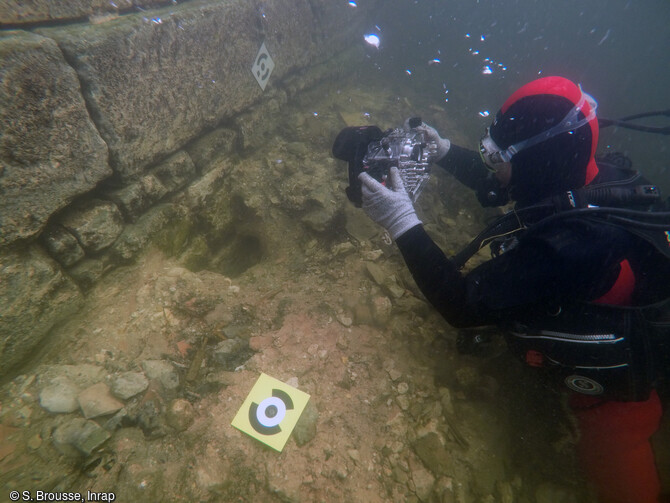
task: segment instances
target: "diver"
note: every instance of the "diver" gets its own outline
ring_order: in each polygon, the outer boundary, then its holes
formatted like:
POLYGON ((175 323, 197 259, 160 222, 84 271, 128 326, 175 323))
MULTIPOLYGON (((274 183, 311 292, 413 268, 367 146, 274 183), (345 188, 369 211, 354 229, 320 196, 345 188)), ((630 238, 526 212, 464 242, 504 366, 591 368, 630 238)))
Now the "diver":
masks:
POLYGON ((670 372, 670 222, 657 189, 642 177, 623 156, 596 157, 599 128, 595 101, 576 84, 562 77, 544 77, 522 86, 507 99, 479 143, 479 153, 453 144, 425 123, 415 126, 433 146, 432 161, 475 191, 482 206, 502 206, 514 201, 514 208, 484 232, 463 253, 448 259, 423 228, 396 167, 391 168, 384 185, 364 171, 356 175, 361 183, 361 205, 368 217, 385 228, 395 241, 415 281, 430 302, 454 328, 496 326, 504 332, 510 349, 529 365, 553 373, 570 392, 569 405, 579 424, 578 458, 601 503, 659 503, 660 482, 649 437, 659 428, 662 411, 659 390, 670 372), (484 244, 491 244, 492 258, 464 274, 459 269, 484 244))

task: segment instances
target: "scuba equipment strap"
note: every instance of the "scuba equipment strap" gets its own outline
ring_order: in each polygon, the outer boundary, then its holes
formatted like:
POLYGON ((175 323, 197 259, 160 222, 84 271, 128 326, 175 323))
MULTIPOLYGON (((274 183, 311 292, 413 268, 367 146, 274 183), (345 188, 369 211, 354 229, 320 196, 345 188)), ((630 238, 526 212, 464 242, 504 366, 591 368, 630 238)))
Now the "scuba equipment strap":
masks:
POLYGON ((647 126, 638 124, 634 124, 629 122, 635 120, 648 117, 654 117, 661 116, 670 117, 670 109, 665 110, 655 111, 636 114, 624 117, 616 120, 600 118, 598 119, 599 127, 603 128, 611 126, 616 126, 639 131, 666 135, 670 135, 670 126, 663 127, 647 126))
POLYGON ((600 223, 619 226, 649 242, 666 257, 670 258, 670 211, 642 211, 630 209, 630 206, 647 207, 660 202, 661 197, 660 192, 655 185, 620 185, 609 183, 565 192, 536 205, 520 209, 515 209, 497 219, 485 229, 462 250, 450 259, 460 269, 483 247, 498 239, 510 237, 522 231, 536 230, 550 223, 560 220, 577 217, 594 219, 600 223))

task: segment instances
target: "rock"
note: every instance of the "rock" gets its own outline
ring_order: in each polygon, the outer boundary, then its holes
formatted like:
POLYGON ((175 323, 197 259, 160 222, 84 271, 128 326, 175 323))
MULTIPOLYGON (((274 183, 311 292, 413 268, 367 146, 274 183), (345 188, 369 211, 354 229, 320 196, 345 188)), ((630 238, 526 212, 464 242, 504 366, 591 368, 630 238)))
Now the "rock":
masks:
MULTIPOLYGON (((0 41, 0 79, 3 83, 0 92, 0 191, 0 247, 21 239, 27 239, 38 234, 52 214, 65 207, 76 197, 89 191, 113 173, 107 163, 107 147, 92 122, 80 90, 79 77, 67 62, 55 41, 26 31, 4 31, 0 41)), ((5 12, 4 4, 0 11, 5 12)))
POLYGON ((319 414, 317 409, 312 400, 310 400, 307 404, 300 417, 292 433, 292 435, 297 445, 301 447, 308 443, 316 436, 317 430, 317 425, 319 414))
POLYGON ((124 224, 122 215, 114 203, 97 199, 91 199, 69 207, 59 218, 59 223, 75 236, 85 251, 93 253, 98 252, 110 246, 122 232, 124 224))
POLYGON ((431 497, 436 478, 431 473, 421 467, 415 467, 411 473, 411 477, 414 487, 414 492, 421 502, 429 502, 431 497))
POLYGON ((339 243, 333 246, 331 250, 332 255, 336 257, 339 256, 345 256, 350 254, 356 251, 356 247, 349 241, 344 241, 346 242, 339 243))
POLYGON ((412 447, 427 469, 436 475, 445 475, 449 473, 451 462, 449 455, 439 434, 435 432, 428 432, 413 442, 412 447))
POLYGON ((405 382, 399 382, 397 386, 397 391, 399 395, 404 395, 409 389, 409 385, 405 382))
POLYGON ((404 296, 406 290, 399 283, 397 277, 393 275, 385 277, 382 285, 385 291, 393 298, 397 300, 404 296))
POLYGON ((337 321, 341 324, 346 327, 350 327, 353 323, 353 321, 352 317, 344 313, 338 313, 336 317, 337 321))
POLYGON ((111 383, 111 391, 114 396, 123 400, 126 400, 144 391, 148 388, 149 382, 147 378, 142 373, 129 371, 114 377, 111 383))
POLYGON ((384 283, 387 276, 386 272, 377 264, 373 262, 366 262, 365 265, 366 269, 371 277, 377 285, 382 286, 384 283))
POLYGON ((173 365, 166 361, 160 360, 146 360, 142 362, 142 367, 145 374, 150 380, 154 380, 158 382, 167 390, 173 390, 178 388, 180 381, 179 376, 173 366, 173 365))
POLYGON ((78 241, 73 235, 60 225, 50 225, 42 235, 42 239, 47 249, 53 258, 59 262, 63 267, 70 267, 83 258, 85 254, 78 241))
POLYGON ((184 151, 179 151, 159 164, 156 168, 152 169, 151 174, 157 178, 163 187, 170 193, 184 187, 191 179, 195 177, 196 171, 195 166, 189 154, 184 151))
POLYGON ((126 226, 114 244, 110 248, 110 258, 113 263, 125 264, 133 261, 147 245, 151 239, 157 236, 166 226, 174 221, 178 217, 176 208, 172 205, 167 203, 155 206, 142 215, 135 223, 126 226))
POLYGON ((230 155, 236 149, 237 141, 237 132, 231 129, 219 128, 205 135, 186 148, 197 170, 203 173, 210 171, 213 161, 222 156, 230 155))
POLYGON ((148 174, 136 182, 119 189, 106 193, 106 197, 110 199, 119 207, 126 219, 133 222, 153 204, 158 201, 169 192, 169 191, 155 175, 148 174))
MULTIPOLYGON (((176 151, 199 134, 248 109, 264 93, 249 73, 249 56, 257 53, 260 43, 256 31, 261 18, 267 45, 273 56, 280 55, 281 63, 275 66, 266 93, 276 91, 283 79, 318 60, 324 60, 351 45, 350 39, 362 28, 364 17, 374 5, 362 5, 357 8, 320 1, 318 7, 304 0, 284 0, 264 5, 262 19, 257 8, 247 2, 216 2, 193 5, 186 3, 174 5, 160 16, 160 27, 144 12, 124 15, 113 21, 113 27, 86 23, 39 29, 39 33, 54 39, 84 82, 83 91, 92 113, 99 118, 98 127, 109 148, 116 173, 124 180, 134 180, 150 165, 176 151)), ((267 114, 271 112, 265 104, 259 107, 260 126, 267 125, 267 114)), ((259 139, 258 135, 247 133, 246 137, 259 139)))
POLYGON ((37 0, 29 2, 17 0, 4 0, 3 7, 0 11, 0 23, 14 24, 29 23, 37 23, 47 21, 66 21, 64 20, 77 21, 88 17, 91 23, 100 23, 106 20, 110 20, 117 16, 119 10, 133 7, 147 9, 153 6, 158 6, 162 4, 162 0, 117 0, 113 2, 91 2, 87 0, 71 0, 54 3, 49 0, 37 0))
POLYGON ((395 397, 395 400, 398 405, 401 409, 401 410, 406 411, 409 409, 410 405, 410 401, 407 395, 400 395, 395 397))
POLYGON ((391 301, 388 297, 382 296, 377 296, 372 299, 372 313, 375 321, 377 325, 381 326, 385 326, 390 322, 392 310, 392 305, 391 301))
POLYGON ((74 383, 78 388, 83 389, 102 381, 105 376, 105 370, 99 366, 91 364, 80 364, 76 365, 57 365, 40 367, 39 376, 40 383, 49 383, 55 379, 60 378, 66 378, 74 383))
POLYGON ((454 408, 452 400, 451 390, 445 387, 442 387, 438 389, 440 396, 440 403, 445 413, 452 415, 455 413, 454 408))
POLYGON ((233 371, 239 366, 248 360, 252 353, 249 347, 248 342, 236 337, 221 342, 215 347, 212 356, 213 360, 225 370, 229 371, 233 371))
POLYGON ((130 415, 137 423, 148 438, 155 438, 160 437, 166 434, 166 422, 164 414, 165 410, 163 399, 151 386, 140 403, 136 406, 130 415))
POLYGON ((166 421, 169 426, 179 432, 185 431, 194 422, 195 414, 193 407, 187 400, 181 399, 175 399, 169 403, 166 413, 166 421))
POLYGON ((68 270, 68 274, 72 277, 83 290, 88 290, 101 278, 104 272, 104 266, 102 261, 98 259, 84 259, 76 264, 68 270))
POLYGON ((111 434, 92 421, 80 418, 74 418, 57 427, 54 431, 52 437, 53 444, 60 453, 68 457, 77 458, 82 456, 88 456, 110 438, 111 434))
POLYGON ((85 418, 89 419, 114 413, 123 408, 124 404, 112 397, 107 386, 103 383, 97 383, 80 392, 77 398, 80 406, 85 418))
POLYGON ((68 413, 73 412, 79 408, 79 404, 77 398, 80 390, 66 377, 58 377, 53 380, 51 384, 41 390, 39 395, 40 405, 45 409, 53 413, 68 413))
POLYGON ((0 252, 0 301, 0 375, 4 375, 28 356, 55 324, 69 318, 81 305, 82 297, 74 282, 63 273, 58 264, 37 246, 32 246, 25 250, 18 250, 11 252, 0 252))

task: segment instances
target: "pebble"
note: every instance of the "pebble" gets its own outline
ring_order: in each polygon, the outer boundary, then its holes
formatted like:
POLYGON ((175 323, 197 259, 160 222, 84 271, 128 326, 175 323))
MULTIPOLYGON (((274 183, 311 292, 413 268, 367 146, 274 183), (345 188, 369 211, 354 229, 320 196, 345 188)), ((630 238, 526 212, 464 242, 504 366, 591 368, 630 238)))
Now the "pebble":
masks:
POLYGON ((144 391, 148 388, 149 382, 145 375, 139 372, 128 371, 116 376, 111 383, 111 391, 113 395, 122 400, 126 400, 144 391))
POLYGON ((400 382, 397 386, 397 390, 398 394, 403 395, 409 390, 409 386, 408 384, 404 382, 400 382))
POLYGON ((388 297, 382 296, 377 296, 372 299, 372 304, 373 316, 377 324, 381 326, 386 326, 390 320, 392 309, 392 305, 391 301, 388 297))
POLYGON ((34 451, 38 449, 42 444, 42 439, 40 435, 36 434, 29 438, 27 445, 30 449, 34 451))
POLYGON ((240 338, 235 337, 223 341, 216 345, 212 354, 213 360, 225 370, 232 371, 237 367, 245 363, 245 361, 250 357, 250 352, 248 342, 240 338))
POLYGON ((79 405, 77 398, 79 390, 74 383, 65 377, 57 377, 52 380, 52 383, 41 390, 39 394, 40 405, 49 412, 56 413, 71 413, 78 409, 79 405))
POLYGON ((82 455, 88 456, 97 448, 109 439, 111 434, 92 421, 80 418, 74 418, 69 421, 62 424, 54 431, 52 438, 55 447, 62 454, 69 457, 78 457, 82 455))
POLYGON ((353 320, 351 316, 348 316, 344 314, 338 314, 336 317, 339 323, 346 327, 350 327, 353 323, 353 320))
POLYGON ((175 390, 179 385, 179 377, 175 369, 169 362, 162 360, 146 360, 142 362, 142 368, 146 376, 151 380, 155 380, 161 383, 166 390, 175 390))
POLYGON ((108 387, 103 383, 98 383, 89 387, 80 393, 77 398, 80 407, 86 419, 89 419, 114 413, 123 408, 124 404, 116 399, 111 395, 108 387))
POLYGON ((193 424, 195 417, 195 413, 192 404, 184 399, 176 399, 171 401, 168 407, 166 415, 166 421, 169 426, 179 432, 185 431, 187 429, 193 424))
POLYGON ((401 410, 406 411, 408 410, 410 405, 410 401, 408 397, 405 395, 401 395, 396 397, 396 402, 401 409, 401 410))
POLYGON ((308 443, 316 436, 317 428, 316 428, 319 415, 318 411, 312 401, 309 401, 299 419, 292 433, 292 435, 297 445, 300 447, 308 443))

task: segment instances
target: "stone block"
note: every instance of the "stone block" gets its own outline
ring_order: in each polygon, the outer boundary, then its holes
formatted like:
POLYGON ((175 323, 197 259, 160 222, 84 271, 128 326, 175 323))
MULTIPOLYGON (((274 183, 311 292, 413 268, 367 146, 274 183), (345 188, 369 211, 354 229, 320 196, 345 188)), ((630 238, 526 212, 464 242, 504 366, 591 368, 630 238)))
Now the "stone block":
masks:
POLYGON ((91 199, 69 207, 59 219, 59 223, 74 235, 86 252, 95 253, 108 247, 116 240, 123 230, 123 218, 118 208, 112 202, 95 199, 91 199))
POLYGON ((62 266, 67 267, 72 266, 84 257, 85 253, 74 236, 63 227, 59 225, 50 225, 41 236, 45 246, 53 258, 57 260, 62 266))
POLYGON ((27 250, 0 254, 0 332, 0 375, 4 375, 34 350, 55 324, 68 318, 80 307, 82 299, 79 291, 74 283, 61 270, 57 263, 38 247, 34 246, 27 250))
POLYGON ((187 182, 194 178, 196 174, 195 166, 189 155, 185 151, 180 151, 162 162, 155 168, 151 172, 162 184, 166 188, 168 192, 173 192, 185 186, 187 182))
POLYGON ((68 270, 68 273, 82 290, 88 290, 103 276, 105 269, 103 262, 101 260, 92 258, 88 259, 85 259, 79 262, 73 267, 68 270))
POLYGON ((114 190, 104 194, 117 205, 124 215, 129 221, 133 222, 149 208, 169 192, 157 177, 152 174, 148 174, 136 182, 119 189, 114 190))
POLYGON ((119 237, 111 248, 108 259, 110 264, 120 264, 129 263, 133 261, 141 251, 149 242, 155 236, 169 224, 173 222, 177 215, 176 209, 171 204, 164 204, 153 207, 138 219, 136 223, 127 225, 119 237))
POLYGON ((110 15, 114 15, 120 11, 126 11, 134 7, 148 8, 153 6, 170 4, 173 0, 118 0, 112 1, 103 0, 0 0, 0 24, 28 24, 48 21, 80 19, 89 16, 92 23, 101 23, 108 19, 110 15))
POLYGON ((217 128, 217 129, 203 136, 187 147, 187 151, 191 157, 196 168, 201 173, 205 173, 210 171, 214 167, 212 161, 218 158, 227 156, 236 150, 238 141, 238 135, 235 130, 224 128, 217 128))
POLYGON ((60 50, 53 40, 31 33, 16 31, 0 33, 0 80, 3 84, 0 88, 0 193, 4 194, 0 200, 0 246, 36 235, 41 231, 50 215, 63 208, 77 196, 86 193, 112 173, 107 163, 107 147, 89 117, 76 73, 66 62, 60 50))
POLYGON ((328 0, 278 0, 260 5, 244 0, 231 0, 224 2, 194 1, 164 9, 124 16, 102 24, 38 29, 39 33, 55 39, 83 81, 87 102, 102 136, 109 146, 111 165, 122 179, 136 179, 149 166, 177 150, 207 129, 211 129, 257 102, 263 93, 250 70, 259 48, 263 41, 276 64, 265 91, 281 86, 282 79, 351 45, 351 37, 365 20, 365 12, 373 7, 374 2, 368 2, 368 6, 352 9, 347 4, 328 0))

